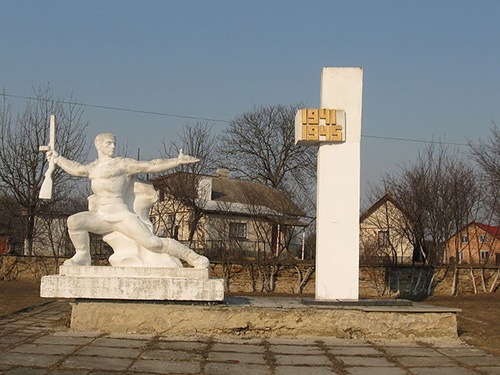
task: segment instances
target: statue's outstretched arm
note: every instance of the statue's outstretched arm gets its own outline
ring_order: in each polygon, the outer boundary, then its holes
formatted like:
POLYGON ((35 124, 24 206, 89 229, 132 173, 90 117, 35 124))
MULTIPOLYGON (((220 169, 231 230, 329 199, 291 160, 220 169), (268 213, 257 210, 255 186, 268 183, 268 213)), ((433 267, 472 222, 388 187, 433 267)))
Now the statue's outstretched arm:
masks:
POLYGON ((199 159, 188 155, 183 154, 181 149, 177 158, 167 159, 156 159, 149 161, 136 161, 127 165, 127 170, 129 174, 156 173, 164 172, 180 165, 187 164, 195 163, 199 162, 199 159))
POLYGON ((58 155, 57 151, 49 151, 47 154, 47 159, 51 160, 66 172, 71 175, 79 177, 88 177, 88 166, 78 163, 78 162, 67 159, 62 156, 58 155))

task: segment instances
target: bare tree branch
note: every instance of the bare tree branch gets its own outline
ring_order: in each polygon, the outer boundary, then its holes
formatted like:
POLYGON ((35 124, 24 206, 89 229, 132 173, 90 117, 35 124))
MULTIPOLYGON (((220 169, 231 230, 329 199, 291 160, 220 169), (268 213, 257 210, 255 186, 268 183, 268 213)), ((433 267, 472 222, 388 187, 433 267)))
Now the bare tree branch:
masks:
MULTIPOLYGON (((45 154, 38 151, 40 146, 48 144, 50 115, 55 115, 57 120, 56 143, 57 151, 74 160, 85 159, 87 152, 87 146, 85 134, 86 124, 82 121, 83 110, 70 95, 66 105, 55 99, 53 91, 48 86, 34 89, 34 94, 37 99, 28 101, 23 111, 13 115, 11 106, 4 100, 0 108, 0 185, 4 188, 5 194, 15 200, 22 210, 18 214, 24 218, 24 236, 28 253, 32 254, 35 217, 43 210, 47 203, 40 200, 38 196, 47 162, 45 158, 45 154)), ((64 201, 71 193, 72 178, 60 170, 56 170, 53 177, 54 185, 53 201, 64 201)))

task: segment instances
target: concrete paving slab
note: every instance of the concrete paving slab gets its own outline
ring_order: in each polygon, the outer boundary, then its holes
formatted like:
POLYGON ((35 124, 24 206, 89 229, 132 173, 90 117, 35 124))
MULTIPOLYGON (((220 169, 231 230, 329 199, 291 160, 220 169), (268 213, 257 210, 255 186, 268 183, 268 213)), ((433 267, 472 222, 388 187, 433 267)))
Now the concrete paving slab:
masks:
POLYGON ((498 357, 487 355, 489 356, 480 356, 482 357, 474 356, 466 356, 456 357, 456 360, 463 364, 477 366, 499 366, 500 364, 500 358, 498 357))
MULTIPOLYGON (((296 338, 294 339, 282 338, 276 337, 270 338, 270 337, 265 339, 269 344, 276 345, 285 345, 300 346, 305 344, 308 345, 315 345, 315 344, 318 339, 319 338, 307 338, 309 337, 301 338, 300 342, 296 338)), ((336 342, 339 340, 333 340, 336 342)))
POLYGON ((440 353, 445 355, 454 357, 471 356, 484 356, 488 354, 484 351, 480 349, 469 347, 464 347, 462 348, 436 348, 436 351, 440 353))
POLYGON ((57 362, 62 358, 61 356, 41 354, 32 354, 28 355, 21 353, 17 353, 7 352, 5 353, 0 353, 0 364, 4 364, 24 366, 48 367, 53 365, 57 362))
POLYGON ((140 371, 157 373, 168 374, 174 374, 178 373, 187 374, 198 373, 200 370, 200 363, 196 362, 173 361, 151 360, 144 360, 140 359, 131 366, 130 371, 140 371))
POLYGON ((324 355, 276 355, 276 361, 278 365, 312 365, 331 366, 332 364, 329 358, 324 355))
POLYGON ((378 367, 391 367, 396 365, 385 358, 375 357, 370 357, 348 356, 340 356, 335 358, 337 359, 347 366, 355 366, 378 367))
POLYGON ((246 364, 220 363, 208 363, 205 368, 204 373, 208 375, 250 375, 248 374, 257 375, 271 375, 271 371, 266 365, 246 364))
POLYGON ((338 346, 336 347, 329 347, 328 352, 336 356, 342 356, 347 355, 345 356, 362 355, 370 355, 379 356, 383 354, 383 353, 376 349, 372 347, 351 347, 353 346, 343 347, 338 346))
POLYGON ((281 345, 270 345, 269 350, 274 353, 283 354, 293 354, 302 355, 307 354, 316 355, 320 355, 324 354, 324 350, 317 346, 303 346, 281 345))
POLYGON ((95 338, 88 337, 56 336, 49 334, 50 335, 43 336, 33 341, 33 343, 38 344, 44 344, 65 345, 73 345, 77 346, 89 344, 95 338))
POLYGON ((218 362, 239 363, 265 364, 266 364, 266 360, 263 354, 244 353, 228 352, 210 352, 207 359, 210 361, 218 362))
POLYGON ((386 353, 392 356, 401 356, 432 357, 442 356, 442 354, 432 348, 421 347, 417 348, 390 347, 385 348, 386 353))
POLYGON ((195 352, 190 351, 172 350, 150 350, 143 352, 140 356, 140 358, 145 359, 168 360, 187 361, 192 361, 197 360, 201 361, 204 357, 200 354, 195 352))
POLYGON ((87 346, 78 350, 74 355, 93 356, 111 357, 122 358, 133 358, 137 357, 140 353, 142 349, 134 348, 127 348, 109 347, 91 346, 87 346))
POLYGON ((414 367, 452 367, 457 365, 449 359, 443 356, 435 357, 437 356, 429 357, 414 357, 406 356, 404 357, 397 357, 397 361, 403 365, 411 368, 414 367))
POLYGON ((66 331, 60 331, 52 333, 53 336, 62 337, 72 337, 79 338, 77 337, 92 338, 96 338, 103 335, 103 333, 99 332, 78 332, 68 331, 64 330, 66 331))
POLYGON ((357 339, 350 339, 346 340, 346 339, 324 338, 319 339, 323 342, 325 346, 369 346, 373 345, 369 342, 365 340, 357 339))
POLYGON ((0 364, 0 371, 6 371, 12 368, 14 366, 12 365, 4 364, 0 364))
POLYGON ((21 320, 17 321, 14 321, 10 323, 3 325, 2 328, 6 330, 11 329, 9 330, 15 329, 19 329, 20 327, 24 327, 28 326, 28 323, 24 322, 21 320))
POLYGON ((71 332, 64 325, 64 317, 69 309, 69 305, 56 302, 31 310, 26 314, 13 314, 14 319, 30 321, 31 326, 18 324, 5 331, 1 323, 6 321, 0 316, 0 339, 7 343, 0 343, 0 374, 45 374, 48 370, 51 375, 114 375, 125 372, 131 375, 176 374, 287 375, 359 374, 380 375, 466 375, 470 374, 500 375, 500 359, 470 345, 445 343, 389 342, 329 338, 301 339, 230 337, 223 338, 215 336, 197 334, 193 336, 109 334, 93 332, 71 332))
POLYGON ((42 354, 63 355, 72 353, 78 347, 70 345, 63 345, 41 344, 23 344, 16 347, 11 350, 13 352, 30 354, 33 353, 42 354))
POLYGON ((179 342, 173 341, 165 341, 159 340, 161 341, 154 342, 153 344, 155 348, 165 350, 184 350, 200 352, 206 349, 208 344, 203 342, 191 342, 177 341, 179 342))
POLYGON ((365 367, 346 367, 347 374, 352 375, 407 375, 407 371, 400 368, 394 367, 365 367))
POLYGON ((396 341, 384 342, 374 341, 373 344, 382 348, 389 347, 398 347, 411 348, 422 347, 422 345, 421 344, 417 342, 405 341, 400 342, 396 341))
POLYGON ((20 367, 8 371, 3 374, 6 375, 43 375, 47 374, 45 369, 36 369, 21 367, 20 367))
POLYGON ((308 367, 286 366, 277 366, 275 370, 275 375, 290 375, 294 374, 307 375, 330 375, 335 374, 334 369, 327 367, 308 367))
POLYGON ((21 342, 25 340, 26 340, 26 336, 20 336, 16 334, 17 335, 13 335, 5 336, 0 337, 0 344, 13 344, 21 342))
POLYGON ((149 335, 141 334, 108 334, 107 337, 117 339, 137 340, 151 340, 158 336, 147 334, 149 335))
POLYGON ((430 368, 411 368, 412 373, 416 375, 476 375, 477 373, 475 371, 461 367, 448 367, 430 368))
POLYGON ((130 340, 113 338, 105 337, 96 338, 92 343, 93 346, 103 346, 116 347, 139 348, 144 347, 148 341, 146 340, 130 340))
MULTIPOLYGON (((56 370, 50 373, 50 375, 85 375, 89 374, 89 371, 87 370, 62 370, 56 369, 56 370)), ((93 372, 93 374, 98 374, 94 372, 93 372)))
POLYGON ((266 350, 262 345, 233 343, 234 344, 226 343, 216 343, 211 347, 211 351, 233 352, 244 353, 262 353, 266 350))
POLYGON ((61 367, 66 368, 91 369, 104 370, 123 371, 129 367, 132 364, 133 360, 129 359, 119 358, 99 357, 77 356, 71 356, 62 363, 61 367))
MULTIPOLYGON (((230 343, 239 344, 253 344, 258 345, 262 344, 263 340, 264 339, 251 337, 241 336, 243 337, 217 337, 217 342, 220 343, 227 343, 232 344, 230 343)), ((271 342, 270 339, 269 342, 271 342)))
POLYGON ((500 375, 500 366, 496 367, 482 367, 480 366, 476 368, 481 371, 483 374, 490 375, 500 375))

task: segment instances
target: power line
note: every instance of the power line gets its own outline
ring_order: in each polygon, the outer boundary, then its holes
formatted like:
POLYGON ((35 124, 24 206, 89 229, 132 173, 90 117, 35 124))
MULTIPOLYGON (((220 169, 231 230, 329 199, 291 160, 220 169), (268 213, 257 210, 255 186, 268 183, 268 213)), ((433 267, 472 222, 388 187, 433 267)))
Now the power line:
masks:
MULTIPOLYGON (((168 113, 142 110, 126 108, 110 106, 99 105, 84 103, 52 99, 53 102, 64 104, 71 104, 78 105, 84 107, 104 109, 137 113, 153 115, 162 116, 182 118, 187 119, 191 119, 207 121, 214 122, 229 123, 229 120, 224 120, 194 116, 182 115, 168 113)), ((2 96, 30 100, 39 100, 39 98, 26 96, 16 95, 3 93, 2 96)))
POLYGON ((366 135, 362 135, 362 137, 367 138, 379 139, 386 140, 399 141, 410 142, 427 143, 431 144, 432 143, 438 143, 446 145, 461 146, 466 146, 468 147, 470 145, 463 143, 459 143, 442 141, 424 140, 413 139, 407 138, 402 138, 383 136, 366 135))
MULTIPOLYGON (((118 107, 84 103, 52 99, 53 102, 64 104, 72 104, 84 107, 103 109, 136 113, 160 116, 181 118, 223 123, 230 123, 230 121, 226 120, 184 115, 160 112, 118 107)), ((407 138, 402 138, 385 136, 361 135, 364 138, 368 138, 386 140, 394 141, 413 142, 430 144, 435 143, 440 143, 445 145, 458 146, 470 146, 467 144, 441 141, 423 140, 407 138)), ((39 100, 39 98, 19 95, 8 94, 3 91, 2 96, 6 97, 30 100, 39 100)))

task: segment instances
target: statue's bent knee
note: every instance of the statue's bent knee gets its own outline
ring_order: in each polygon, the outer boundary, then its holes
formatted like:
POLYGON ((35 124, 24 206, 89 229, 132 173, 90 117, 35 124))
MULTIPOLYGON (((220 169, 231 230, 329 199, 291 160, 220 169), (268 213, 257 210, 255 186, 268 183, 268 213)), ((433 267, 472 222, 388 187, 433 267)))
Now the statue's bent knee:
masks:
POLYGON ((162 253, 163 251, 163 243, 161 239, 155 236, 151 236, 149 239, 147 246, 144 246, 149 250, 158 253, 162 253))
POLYGON ((77 214, 70 216, 67 220, 68 230, 71 231, 76 231, 81 229, 81 222, 82 222, 79 215, 77 214))

